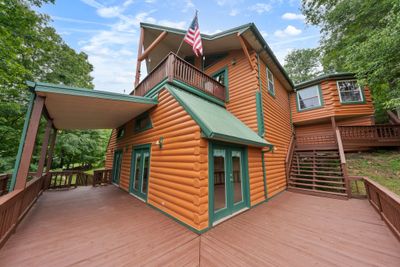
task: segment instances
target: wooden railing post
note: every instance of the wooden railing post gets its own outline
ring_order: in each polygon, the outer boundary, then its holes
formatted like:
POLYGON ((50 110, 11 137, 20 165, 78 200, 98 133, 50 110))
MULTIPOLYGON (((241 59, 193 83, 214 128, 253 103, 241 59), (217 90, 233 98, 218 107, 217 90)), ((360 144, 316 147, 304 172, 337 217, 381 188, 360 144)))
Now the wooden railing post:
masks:
POLYGON ((350 199, 351 195, 351 188, 348 173, 347 171, 346 160, 343 145, 339 128, 337 126, 335 130, 335 131, 337 143, 339 151, 340 160, 341 164, 341 167, 345 181, 346 191, 347 191, 347 195, 350 199))
POLYGON ((175 58, 174 54, 170 53, 167 60, 167 78, 169 82, 172 82, 174 78, 174 58, 175 58))

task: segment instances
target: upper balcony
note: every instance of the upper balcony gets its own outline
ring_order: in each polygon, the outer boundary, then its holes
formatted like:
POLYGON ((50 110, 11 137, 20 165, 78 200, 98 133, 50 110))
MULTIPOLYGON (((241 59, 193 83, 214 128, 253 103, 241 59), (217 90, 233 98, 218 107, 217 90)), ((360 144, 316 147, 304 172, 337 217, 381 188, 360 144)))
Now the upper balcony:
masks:
POLYGON ((171 81, 177 81, 185 83, 185 84, 225 102, 226 92, 225 86, 215 80, 181 58, 173 53, 171 52, 139 83, 136 87, 132 94, 138 96, 144 96, 153 88, 158 84, 165 80, 171 81))

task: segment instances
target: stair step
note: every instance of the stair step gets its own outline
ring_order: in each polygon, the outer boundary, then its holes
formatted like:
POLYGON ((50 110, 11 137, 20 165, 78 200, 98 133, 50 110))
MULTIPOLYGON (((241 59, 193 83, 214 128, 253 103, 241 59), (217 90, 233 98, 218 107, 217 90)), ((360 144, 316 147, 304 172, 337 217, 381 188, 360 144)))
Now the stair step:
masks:
MULTIPOLYGON (((329 166, 331 167, 325 166, 316 166, 316 168, 323 170, 340 170, 341 172, 341 166, 339 165, 335 165, 337 166, 329 166)), ((303 165, 305 166, 300 166, 300 169, 305 168, 311 168, 312 170, 313 166, 311 165, 312 166, 308 165, 303 165)), ((298 164, 293 164, 291 168, 298 169, 296 165, 298 164)))
POLYGON ((288 186, 288 189, 293 189, 294 191, 298 191, 298 192, 302 191, 307 192, 314 193, 316 192, 325 194, 334 196, 337 195, 347 197, 347 195, 346 193, 334 192, 318 190, 309 189, 301 188, 290 186, 288 186))
POLYGON ((299 183, 295 182, 289 181, 289 184, 293 185, 308 186, 306 187, 323 188, 328 189, 341 190, 346 191, 346 188, 344 187, 339 187, 322 185, 312 184, 299 183))
POLYGON ((295 167, 292 167, 291 171, 294 172, 300 172, 317 173, 321 173, 338 174, 343 175, 341 171, 337 171, 336 169, 332 171, 326 170, 322 171, 324 170, 319 170, 319 168, 318 167, 314 169, 310 168, 310 170, 306 169, 299 169, 295 167))
POLYGON ((313 182, 322 183, 337 184, 345 186, 345 182, 343 181, 333 181, 319 180, 315 179, 313 180, 311 179, 297 178, 290 177, 290 181, 294 180, 295 181, 304 181, 313 182))
POLYGON ((312 154, 306 155, 308 154, 296 154, 295 152, 294 156, 299 157, 309 157, 324 158, 338 158, 340 157, 339 154, 335 155, 324 155, 312 154))
MULTIPOLYGON (((320 175, 315 175, 315 177, 323 178, 336 179, 344 179, 344 177, 342 176, 336 176, 320 175)), ((300 175, 300 178, 309 177, 313 178, 313 175, 309 174, 293 174, 295 177, 299 177, 300 175)), ((292 175, 292 173, 290 174, 292 175)))
MULTIPOLYGON (((321 165, 324 166, 324 165, 327 166, 336 166, 340 167, 340 163, 324 162, 316 162, 315 165, 318 167, 321 165)), ((315 164, 313 162, 293 162, 293 165, 299 165, 308 166, 312 166, 315 164)))

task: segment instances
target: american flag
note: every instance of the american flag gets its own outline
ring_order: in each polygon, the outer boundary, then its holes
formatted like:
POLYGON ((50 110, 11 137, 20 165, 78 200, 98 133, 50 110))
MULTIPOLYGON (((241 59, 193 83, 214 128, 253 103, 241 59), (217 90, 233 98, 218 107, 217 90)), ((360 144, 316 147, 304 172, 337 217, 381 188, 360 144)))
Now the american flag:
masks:
POLYGON ((190 45, 191 45, 196 56, 203 55, 203 49, 202 44, 199 27, 198 20, 197 11, 196 14, 185 36, 184 41, 190 45))

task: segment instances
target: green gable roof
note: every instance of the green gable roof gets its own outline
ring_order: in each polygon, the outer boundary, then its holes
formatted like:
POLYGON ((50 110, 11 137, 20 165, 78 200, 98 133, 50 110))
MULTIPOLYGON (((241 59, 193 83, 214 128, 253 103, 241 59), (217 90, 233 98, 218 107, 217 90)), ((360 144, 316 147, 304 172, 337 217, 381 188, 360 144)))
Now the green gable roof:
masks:
POLYGON ((181 105, 191 116, 201 128, 206 138, 223 141, 263 147, 272 145, 259 136, 242 122, 224 108, 218 105, 170 85, 165 86, 181 105))

